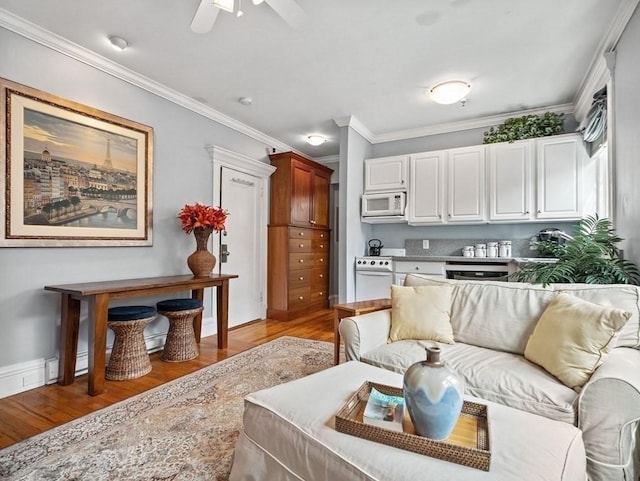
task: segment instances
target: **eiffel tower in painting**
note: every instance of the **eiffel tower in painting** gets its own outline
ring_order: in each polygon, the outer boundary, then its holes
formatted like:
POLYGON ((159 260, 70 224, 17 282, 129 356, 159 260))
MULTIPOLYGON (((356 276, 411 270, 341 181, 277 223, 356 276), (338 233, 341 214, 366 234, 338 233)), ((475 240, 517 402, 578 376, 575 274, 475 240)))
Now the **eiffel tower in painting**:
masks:
POLYGON ((107 142, 105 160, 103 166, 106 169, 113 170, 113 167, 111 157, 111 149, 110 145, 111 139, 107 137, 107 142))

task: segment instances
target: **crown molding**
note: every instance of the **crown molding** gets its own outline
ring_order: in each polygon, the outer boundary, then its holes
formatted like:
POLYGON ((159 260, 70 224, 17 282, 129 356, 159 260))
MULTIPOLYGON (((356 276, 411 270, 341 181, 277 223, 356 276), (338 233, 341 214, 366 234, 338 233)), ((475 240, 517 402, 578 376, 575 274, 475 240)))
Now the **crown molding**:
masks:
POLYGON ((259 178, 268 178, 276 169, 276 167, 253 158, 224 148, 217 145, 210 145, 205 147, 214 163, 237 169, 240 165, 243 170, 259 178))
POLYGON ((375 135, 358 119, 352 115, 338 118, 334 118, 334 122, 340 127, 350 127, 364 138, 371 143, 374 143, 375 135))
POLYGON ((72 42, 37 25, 0 8, 0 26, 15 33, 112 76, 131 84, 236 131, 278 150, 287 151, 294 150, 290 146, 266 134, 197 101, 168 87, 123 66, 92 51, 72 42))
POLYGON ((339 155, 331 155, 329 156, 319 157, 314 159, 316 163, 317 162, 321 164, 329 164, 336 163, 340 161, 340 159, 339 155))
POLYGON ((499 124, 513 117, 518 117, 526 115, 538 115, 547 112, 570 114, 574 112, 574 104, 563 104, 554 106, 505 113, 478 118, 423 127, 407 130, 374 135, 373 144, 402 140, 445 133, 481 128, 499 124))
POLYGON ((607 66, 604 54, 614 50, 635 10, 640 2, 640 0, 624 0, 618 9, 607 32, 600 42, 574 100, 576 107, 575 114, 577 122, 581 122, 588 112, 591 105, 594 93, 601 88, 605 86, 613 72, 610 72, 607 66))

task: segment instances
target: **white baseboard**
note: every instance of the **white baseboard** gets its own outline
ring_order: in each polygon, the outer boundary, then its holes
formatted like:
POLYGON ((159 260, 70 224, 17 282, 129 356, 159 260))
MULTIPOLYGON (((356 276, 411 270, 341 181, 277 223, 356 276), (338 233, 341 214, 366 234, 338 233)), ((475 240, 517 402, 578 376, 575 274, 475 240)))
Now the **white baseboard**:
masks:
MULTIPOLYGON (((55 384, 58 379, 58 357, 49 359, 39 359, 16 364, 0 368, 0 399, 48 384, 55 384)), ((157 352, 163 348, 167 332, 163 332, 144 337, 148 352, 157 352)), ((75 375, 87 374, 88 370, 88 350, 77 352, 75 375)), ((217 333, 217 326, 214 318, 204 318, 202 326, 201 337, 206 337, 217 333)), ((110 354, 111 346, 107 346, 107 355, 110 354)))

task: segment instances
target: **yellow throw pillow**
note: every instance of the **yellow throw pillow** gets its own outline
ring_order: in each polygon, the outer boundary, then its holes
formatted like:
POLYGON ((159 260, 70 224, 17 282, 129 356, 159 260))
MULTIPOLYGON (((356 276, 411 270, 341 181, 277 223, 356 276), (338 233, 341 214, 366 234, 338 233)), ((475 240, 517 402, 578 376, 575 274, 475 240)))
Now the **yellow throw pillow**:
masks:
POLYGON ((542 367, 569 387, 576 389, 583 386, 595 370, 604 360, 613 347, 615 337, 631 316, 631 313, 615 308, 595 304, 565 293, 560 293, 546 307, 527 343, 524 354, 525 358, 542 367))
POLYGON ((392 302, 390 340, 395 341, 406 339, 431 340, 450 344, 454 343, 452 327, 450 321, 450 315, 452 287, 448 286, 420 286, 406 287, 393 285, 391 291, 391 304, 392 302))

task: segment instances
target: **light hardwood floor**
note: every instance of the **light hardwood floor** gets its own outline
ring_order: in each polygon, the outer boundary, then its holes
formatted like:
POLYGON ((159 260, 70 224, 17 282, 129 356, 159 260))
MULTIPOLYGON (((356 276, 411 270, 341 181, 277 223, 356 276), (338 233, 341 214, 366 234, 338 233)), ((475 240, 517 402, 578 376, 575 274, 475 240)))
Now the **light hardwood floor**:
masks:
POLYGON ((134 380, 120 382, 106 381, 105 393, 92 397, 87 394, 87 375, 79 376, 73 384, 68 386, 48 385, 9 397, 0 399, 0 449, 37 434, 80 417, 217 362, 240 352, 282 336, 291 336, 333 342, 333 310, 329 309, 288 322, 268 320, 251 323, 230 330, 228 348, 224 350, 217 350, 216 336, 210 336, 202 339, 199 357, 191 361, 179 363, 167 363, 160 360, 160 352, 151 355, 152 373, 134 380))

